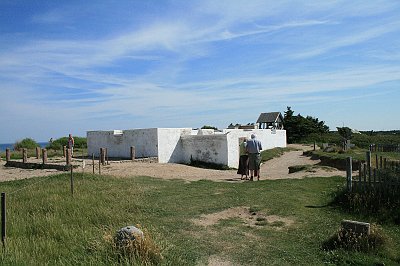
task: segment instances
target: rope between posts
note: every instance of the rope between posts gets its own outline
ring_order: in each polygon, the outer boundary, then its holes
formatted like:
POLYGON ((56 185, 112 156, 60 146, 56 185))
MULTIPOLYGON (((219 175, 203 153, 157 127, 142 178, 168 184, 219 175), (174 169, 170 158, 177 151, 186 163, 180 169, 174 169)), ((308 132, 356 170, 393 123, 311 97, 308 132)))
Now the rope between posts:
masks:
POLYGON ((46 181, 52 177, 53 176, 50 176, 42 180, 36 182, 32 184, 30 184, 26 186, 11 192, 10 192, 6 194, 10 195, 14 194, 22 190, 26 189, 35 185, 42 182, 46 181))

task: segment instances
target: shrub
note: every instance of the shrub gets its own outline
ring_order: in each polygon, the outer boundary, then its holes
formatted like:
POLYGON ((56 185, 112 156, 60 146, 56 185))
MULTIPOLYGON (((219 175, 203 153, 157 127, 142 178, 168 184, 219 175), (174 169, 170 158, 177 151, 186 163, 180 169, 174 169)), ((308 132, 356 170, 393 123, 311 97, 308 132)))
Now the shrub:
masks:
MULTIPOLYGON (((68 146, 68 137, 64 137, 57 139, 52 142, 48 144, 47 149, 60 150, 64 147, 62 146, 68 146)), ((87 148, 87 139, 83 137, 76 137, 75 135, 74 140, 74 147, 77 148, 87 148)))
POLYGON ((323 249, 327 250, 342 249, 350 251, 356 251, 367 252, 374 251, 384 246, 387 241, 387 238, 379 228, 378 226, 373 224, 371 227, 371 231, 369 235, 365 234, 358 234, 350 230, 346 230, 342 228, 322 244, 323 249))
POLYGON ((24 148, 29 149, 35 149, 36 147, 40 147, 40 145, 34 140, 30 138, 26 138, 20 141, 17 141, 14 145, 14 150, 20 150, 24 148))

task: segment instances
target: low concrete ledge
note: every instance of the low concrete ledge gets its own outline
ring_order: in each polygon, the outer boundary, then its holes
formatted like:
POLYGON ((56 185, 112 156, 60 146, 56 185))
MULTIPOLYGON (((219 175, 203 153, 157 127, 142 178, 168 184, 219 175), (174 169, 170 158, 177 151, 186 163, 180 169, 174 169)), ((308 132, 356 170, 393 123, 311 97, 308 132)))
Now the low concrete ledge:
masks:
POLYGON ((368 223, 355 221, 347 220, 343 220, 341 223, 342 229, 348 231, 354 232, 356 234, 370 235, 370 224, 368 223))
POLYGON ((32 163, 27 163, 15 161, 8 161, 5 165, 5 167, 13 167, 25 169, 55 169, 61 171, 68 171, 71 169, 71 165, 64 165, 52 164, 32 163))

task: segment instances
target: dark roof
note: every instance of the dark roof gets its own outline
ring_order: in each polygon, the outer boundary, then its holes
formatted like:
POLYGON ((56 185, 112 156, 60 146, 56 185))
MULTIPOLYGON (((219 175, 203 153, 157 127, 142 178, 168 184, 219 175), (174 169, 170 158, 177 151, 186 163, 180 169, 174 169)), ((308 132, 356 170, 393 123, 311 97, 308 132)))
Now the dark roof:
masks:
POLYGON ((283 118, 280 112, 270 112, 268 113, 261 113, 257 121, 257 123, 272 123, 277 121, 279 116, 281 121, 283 118))

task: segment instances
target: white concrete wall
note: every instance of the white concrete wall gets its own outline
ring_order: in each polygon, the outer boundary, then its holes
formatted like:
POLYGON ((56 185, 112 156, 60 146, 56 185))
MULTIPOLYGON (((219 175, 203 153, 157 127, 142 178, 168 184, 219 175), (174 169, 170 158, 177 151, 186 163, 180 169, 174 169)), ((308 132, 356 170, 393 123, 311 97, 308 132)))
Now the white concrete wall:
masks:
POLYGON ((101 147, 108 148, 108 153, 109 157, 113 157, 130 158, 130 147, 134 146, 136 150, 136 157, 158 157, 159 163, 189 163, 191 156, 195 160, 226 165, 237 168, 239 159, 239 138, 244 137, 250 138, 251 134, 255 133, 262 144, 264 150, 276 147, 286 147, 286 130, 252 129, 247 130, 239 129, 225 129, 222 133, 218 132, 214 134, 210 131, 198 131, 187 128, 154 128, 152 129, 140 129, 117 131, 87 131, 88 153, 89 157, 93 152, 97 157, 101 147))
POLYGON ((192 134, 192 128, 158 128, 158 163, 165 163, 180 162, 184 161, 182 147, 181 136, 190 135, 192 134))
POLYGON ((223 131, 227 134, 228 156, 228 161, 227 166, 237 168, 239 163, 239 138, 245 137, 249 139, 251 138, 251 134, 255 133, 259 141, 260 139, 263 149, 264 150, 271 149, 277 147, 286 147, 286 130, 280 130, 272 131, 269 129, 253 129, 249 130, 235 129, 227 129, 223 131))
POLYGON ((181 141, 182 141, 183 159, 181 162, 185 163, 189 163, 191 156, 195 160, 212 163, 228 165, 228 159, 227 138, 225 134, 219 134, 217 135, 188 135, 182 136, 181 141))
POLYGON ((136 153, 136 157, 154 157, 158 156, 158 151, 157 128, 145 129, 123 130, 121 134, 114 134, 114 131, 88 131, 87 134, 88 154, 90 157, 93 153, 97 157, 100 152, 100 148, 108 148, 108 157, 130 158, 130 147, 134 145, 136 153))

